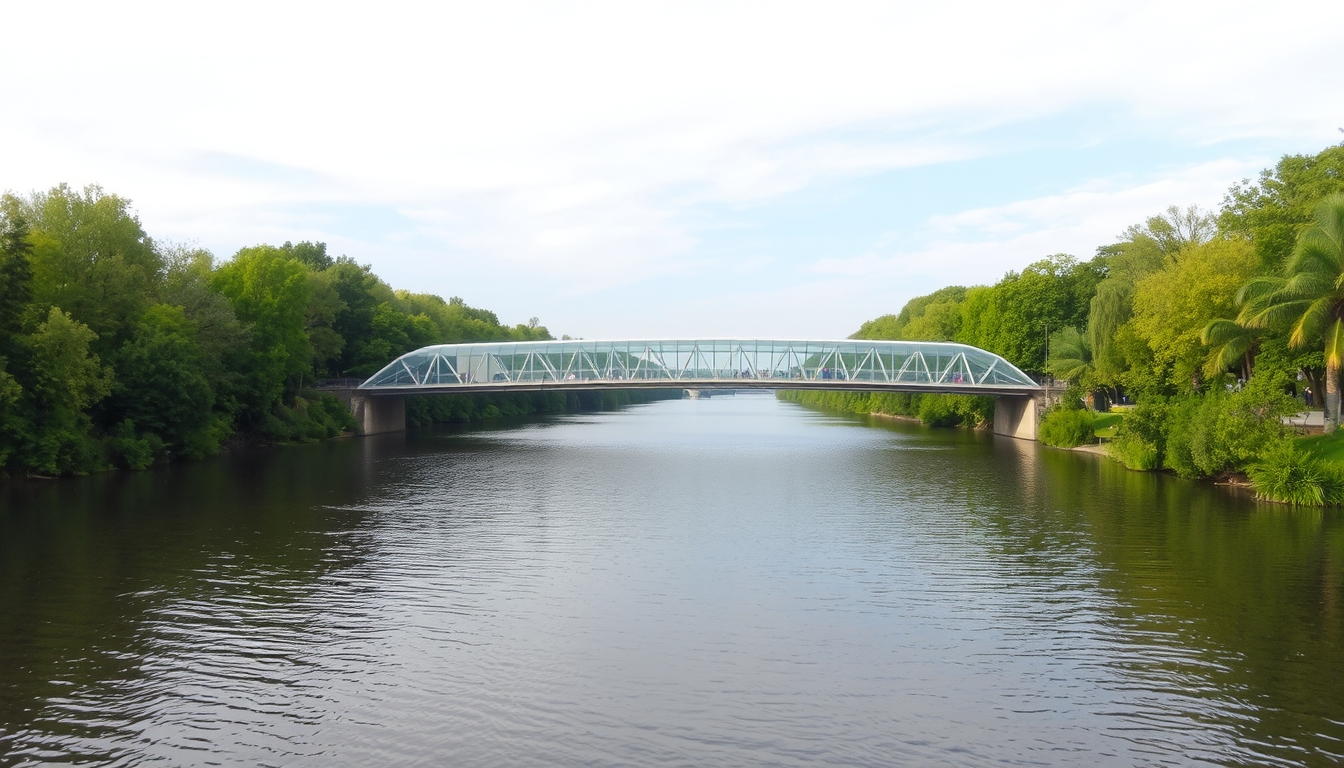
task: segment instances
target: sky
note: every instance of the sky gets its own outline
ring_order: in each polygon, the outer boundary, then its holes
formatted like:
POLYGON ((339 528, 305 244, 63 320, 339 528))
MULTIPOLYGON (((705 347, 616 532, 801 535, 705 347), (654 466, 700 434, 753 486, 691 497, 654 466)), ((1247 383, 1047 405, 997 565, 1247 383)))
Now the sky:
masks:
POLYGON ((0 64, 8 75, 0 110, 0 188, 24 195, 62 183, 92 184, 131 200, 146 231, 158 241, 200 246, 225 260, 247 245, 314 239, 367 265, 394 287, 463 298, 513 324, 536 317, 554 333, 586 338, 705 337, 839 338, 919 295, 949 284, 988 284, 1051 253, 1089 258, 1125 228, 1174 205, 1216 209, 1228 188, 1289 154, 1313 154, 1344 139, 1344 84, 1339 61, 1344 37, 1334 2, 989 3, 677 2, 268 3, 8 3, 0 64))

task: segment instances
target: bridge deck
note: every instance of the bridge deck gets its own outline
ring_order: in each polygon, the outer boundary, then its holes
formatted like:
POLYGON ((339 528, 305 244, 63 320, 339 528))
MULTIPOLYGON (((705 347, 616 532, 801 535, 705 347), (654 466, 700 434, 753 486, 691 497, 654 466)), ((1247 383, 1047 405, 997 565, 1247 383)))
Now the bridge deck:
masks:
POLYGON ((957 343, 862 340, 662 339, 654 340, 572 340, 499 343, 446 344, 422 348, 402 355, 358 387, 365 394, 463 393, 666 388, 711 389, 802 389, 1008 395, 1029 395, 1040 389, 1036 382, 999 355, 957 343))

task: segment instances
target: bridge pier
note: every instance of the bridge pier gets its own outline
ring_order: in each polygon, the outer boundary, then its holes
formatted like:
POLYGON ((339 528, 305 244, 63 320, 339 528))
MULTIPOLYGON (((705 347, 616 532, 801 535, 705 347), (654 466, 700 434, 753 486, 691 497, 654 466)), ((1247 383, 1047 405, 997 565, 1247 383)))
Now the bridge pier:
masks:
POLYGON ((1044 399, 1032 396, 1000 396, 995 398, 995 407, 993 421, 993 434, 1029 440, 1036 440, 1038 424, 1045 407, 1044 399))
POLYGON ((372 396, 355 394, 350 398, 351 411, 360 426, 361 435, 369 435, 392 432, 406 431, 406 413, 404 396, 372 396))
POLYGON ((406 430, 405 400, 403 396, 394 395, 371 396, 351 387, 325 387, 321 390, 330 393, 345 403, 357 422, 359 435, 368 435, 406 430))
POLYGON ((1061 401, 1064 389, 1058 386, 1044 387, 1032 395, 1010 396, 1006 395, 995 397, 993 433, 1022 439, 1036 440, 1039 425, 1047 408, 1061 401))

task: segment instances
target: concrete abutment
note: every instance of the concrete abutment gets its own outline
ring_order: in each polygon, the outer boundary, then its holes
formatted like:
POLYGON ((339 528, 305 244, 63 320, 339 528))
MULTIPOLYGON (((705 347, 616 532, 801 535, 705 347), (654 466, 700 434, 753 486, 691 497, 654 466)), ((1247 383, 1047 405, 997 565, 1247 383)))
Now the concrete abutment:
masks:
POLYGON ((404 431, 406 427, 406 418, 405 397, 397 395, 372 395, 361 393, 358 389, 346 388, 326 388, 325 391, 336 396, 346 404, 357 422, 359 435, 368 435, 404 431))
POLYGON ((993 429, 994 434, 1029 440, 1036 440, 1040 423, 1048 406, 1059 401, 1062 391, 1047 389, 1038 394, 1017 396, 999 396, 995 398, 995 405, 993 429))
POLYGON ((406 415, 405 398, 398 396, 379 396, 353 395, 350 404, 352 413, 360 424, 361 434, 368 435, 402 431, 406 430, 406 415))

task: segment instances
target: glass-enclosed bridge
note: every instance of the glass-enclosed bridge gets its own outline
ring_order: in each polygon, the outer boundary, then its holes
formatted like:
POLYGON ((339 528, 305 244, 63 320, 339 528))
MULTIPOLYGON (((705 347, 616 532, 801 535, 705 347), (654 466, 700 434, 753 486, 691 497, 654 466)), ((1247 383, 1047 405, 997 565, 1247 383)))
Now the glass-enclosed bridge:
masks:
POLYGON ((1003 358, 972 346, 950 343, 893 341, 827 341, 736 339, 703 339, 695 340, 576 340, 502 343, 449 344, 426 347, 400 356, 358 387, 367 394, 468 393, 618 388, 663 388, 716 389, 773 388, 929 392, 972 394, 1028 394, 1038 389, 1034 381, 1003 358))
POLYGON ((651 388, 718 389, 804 389, 942 393, 996 396, 995 432, 1034 438, 1037 410, 1026 405, 1040 398, 1041 388, 1028 376, 998 355, 967 345, 953 343, 861 340, 666 339, 658 340, 577 340, 433 345, 402 355, 347 394, 367 433, 404 429, 404 395, 651 388))

